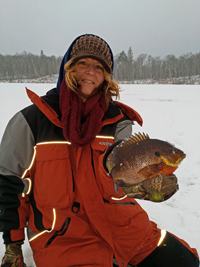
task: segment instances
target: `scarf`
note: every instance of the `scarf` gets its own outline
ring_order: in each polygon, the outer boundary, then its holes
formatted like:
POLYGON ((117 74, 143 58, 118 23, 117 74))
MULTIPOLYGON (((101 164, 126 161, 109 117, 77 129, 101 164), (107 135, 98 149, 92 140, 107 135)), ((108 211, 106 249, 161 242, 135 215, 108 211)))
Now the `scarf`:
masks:
POLYGON ((102 127, 102 119, 105 113, 106 109, 106 103, 104 95, 102 93, 98 93, 91 97, 84 103, 83 102, 79 94, 75 92, 68 88, 66 84, 65 79, 63 79, 60 89, 60 93, 59 104, 62 116, 61 120, 63 125, 63 134, 66 140, 68 140, 76 147, 81 147, 86 145, 92 142, 100 131, 102 127))

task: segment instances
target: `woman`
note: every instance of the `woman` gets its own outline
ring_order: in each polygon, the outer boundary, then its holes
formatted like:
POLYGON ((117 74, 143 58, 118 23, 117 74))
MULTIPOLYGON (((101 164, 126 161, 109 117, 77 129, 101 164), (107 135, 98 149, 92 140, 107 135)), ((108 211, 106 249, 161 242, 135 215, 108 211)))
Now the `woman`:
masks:
POLYGON ((116 193, 114 189, 112 178, 107 174, 106 163, 107 156, 118 142, 131 135, 133 120, 142 125, 142 119, 136 111, 111 99, 119 96, 119 86, 112 80, 111 76, 113 69, 113 57, 111 49, 105 41, 98 36, 86 34, 78 37, 71 45, 65 55, 61 64, 57 88, 51 90, 42 99, 27 89, 28 96, 34 104, 17 113, 10 121, 3 137, 0 152, 1 211, 0 218, 0 230, 4 232, 3 236, 6 247, 6 252, 1 267, 11 266, 14 262, 18 266, 24 266, 21 248, 24 238, 24 228, 27 227, 28 238, 32 249, 36 267, 53 266, 113 266, 113 257, 119 266, 136 265, 140 267, 151 266, 198 266, 198 256, 196 250, 190 248, 188 244, 169 233, 161 241, 161 230, 157 228, 155 223, 150 221, 146 213, 133 198, 125 197, 121 189, 116 193))

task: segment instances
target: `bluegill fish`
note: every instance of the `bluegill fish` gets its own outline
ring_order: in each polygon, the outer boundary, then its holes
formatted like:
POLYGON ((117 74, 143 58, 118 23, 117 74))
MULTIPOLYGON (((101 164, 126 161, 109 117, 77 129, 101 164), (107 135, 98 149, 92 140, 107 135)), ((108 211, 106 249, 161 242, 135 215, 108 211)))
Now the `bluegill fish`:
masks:
POLYGON ((150 139, 148 135, 143 133, 133 134, 132 136, 115 147, 112 152, 108 157, 106 165, 114 182, 114 185, 121 182, 121 184, 134 185, 138 184, 143 181, 151 178, 161 174, 167 176, 171 175, 178 167, 181 162, 186 156, 183 151, 177 148, 171 144, 167 142, 161 140, 155 139, 150 139))

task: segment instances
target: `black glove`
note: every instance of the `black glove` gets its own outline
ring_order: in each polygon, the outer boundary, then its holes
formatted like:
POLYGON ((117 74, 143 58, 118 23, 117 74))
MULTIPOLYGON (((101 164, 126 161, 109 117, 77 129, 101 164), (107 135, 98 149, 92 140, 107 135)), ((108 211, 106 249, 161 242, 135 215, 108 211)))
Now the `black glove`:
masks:
POLYGON ((151 178, 145 180, 136 185, 126 186, 123 187, 123 192, 130 197, 147 200, 149 200, 153 202, 160 202, 164 201, 168 199, 179 189, 177 181, 177 177, 173 174, 169 176, 161 175, 151 178))
POLYGON ((27 267, 25 263, 23 262, 23 258, 21 246, 23 243, 23 241, 19 241, 14 243, 8 244, 6 244, 6 249, 4 257, 3 256, 1 267, 27 267))

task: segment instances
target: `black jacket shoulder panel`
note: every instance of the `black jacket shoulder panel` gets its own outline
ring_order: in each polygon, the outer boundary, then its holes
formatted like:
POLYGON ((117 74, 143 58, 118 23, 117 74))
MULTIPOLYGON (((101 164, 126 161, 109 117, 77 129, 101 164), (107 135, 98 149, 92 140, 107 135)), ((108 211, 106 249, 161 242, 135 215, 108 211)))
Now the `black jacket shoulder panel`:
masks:
POLYGON ((59 119, 61 119, 61 114, 59 106, 59 97, 57 93, 56 88, 54 88, 47 92, 47 94, 41 97, 45 100, 45 101, 57 114, 59 119))
POLYGON ((34 136, 35 141, 37 137, 37 117, 39 110, 36 105, 33 104, 27 107, 22 110, 21 111, 21 112, 25 118, 27 122, 31 129, 34 136))
POLYGON ((104 122, 104 120, 113 118, 119 115, 120 115, 120 110, 118 106, 118 105, 115 104, 111 102, 110 101, 109 106, 107 110, 104 115, 103 120, 104 122))
POLYGON ((111 102, 110 101, 109 106, 103 118, 103 121, 107 119, 111 119, 116 117, 121 114, 121 111, 123 114, 124 115, 121 119, 114 123, 105 125, 101 130, 101 133, 100 131, 99 135, 103 135, 114 136, 115 134, 118 123, 126 120, 130 120, 132 122, 127 115, 122 112, 119 107, 117 104, 111 102))
MULTIPOLYGON (((47 141, 58 141, 65 140, 62 132, 62 128, 60 128, 53 124, 39 109, 35 104, 33 104, 21 110, 21 112, 25 118, 31 129, 35 139, 36 144, 37 143, 47 141)), ((55 89, 51 89, 53 90, 48 91, 46 95, 42 97, 49 106, 56 111, 56 112, 61 118, 61 114, 59 108, 59 98, 55 89)))

